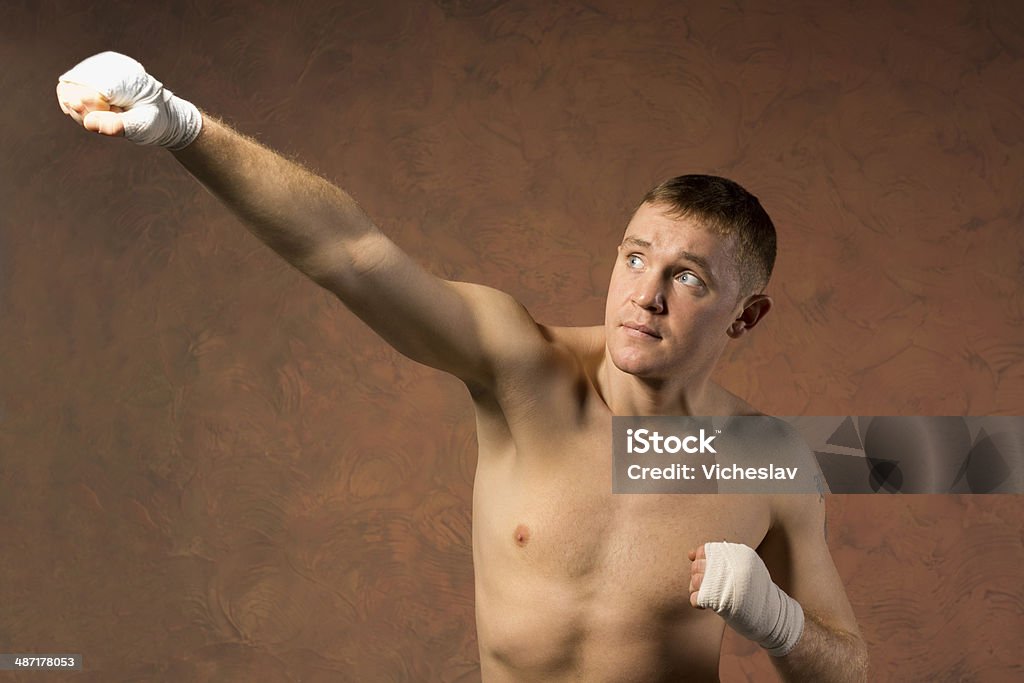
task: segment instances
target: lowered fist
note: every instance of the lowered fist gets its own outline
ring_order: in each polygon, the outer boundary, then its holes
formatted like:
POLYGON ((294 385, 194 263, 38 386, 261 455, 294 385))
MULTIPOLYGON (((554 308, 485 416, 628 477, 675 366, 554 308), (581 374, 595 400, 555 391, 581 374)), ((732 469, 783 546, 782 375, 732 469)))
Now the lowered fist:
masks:
POLYGON ((710 608, 720 615, 732 628, 745 637, 758 643, 773 656, 785 656, 795 647, 803 632, 804 614, 800 605, 773 582, 762 560, 752 548, 743 544, 724 542, 710 542, 702 545, 688 553, 691 561, 690 604, 699 609, 710 608))
POLYGON ((142 65, 134 59, 115 52, 104 52, 88 58, 60 76, 56 91, 61 109, 88 130, 109 136, 122 136, 138 144, 163 146, 173 150, 179 150, 191 143, 198 135, 202 126, 202 115, 194 105, 176 96, 160 82, 147 73, 142 65))

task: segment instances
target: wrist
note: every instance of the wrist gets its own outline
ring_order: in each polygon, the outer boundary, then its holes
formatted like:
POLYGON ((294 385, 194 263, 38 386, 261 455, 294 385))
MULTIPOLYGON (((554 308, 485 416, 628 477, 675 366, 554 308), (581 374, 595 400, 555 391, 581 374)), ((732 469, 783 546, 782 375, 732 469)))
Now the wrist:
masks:
POLYGON ((167 102, 171 122, 166 133, 158 144, 172 151, 178 151, 188 146, 198 137, 203 125, 202 113, 194 104, 175 95, 169 91, 165 91, 169 96, 167 102))
POLYGON ((778 618, 769 633, 757 641, 762 648, 766 649, 769 655, 775 657, 782 657, 787 655, 795 648, 803 633, 805 622, 805 616, 802 608, 799 603, 775 585, 771 585, 778 593, 779 599, 777 608, 778 618))

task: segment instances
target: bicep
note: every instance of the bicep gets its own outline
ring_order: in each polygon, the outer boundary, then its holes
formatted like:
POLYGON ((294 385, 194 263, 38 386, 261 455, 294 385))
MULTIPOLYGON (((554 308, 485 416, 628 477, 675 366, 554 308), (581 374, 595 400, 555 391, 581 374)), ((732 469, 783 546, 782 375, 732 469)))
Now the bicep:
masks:
POLYGON ((495 373, 521 356, 526 356, 543 341, 536 324, 525 309, 509 295, 485 286, 443 280, 430 273, 378 231, 355 240, 340 242, 322 250, 311 259, 310 269, 316 282, 333 293, 353 312, 399 352, 413 360, 450 373, 469 383, 486 386, 493 384, 495 373))

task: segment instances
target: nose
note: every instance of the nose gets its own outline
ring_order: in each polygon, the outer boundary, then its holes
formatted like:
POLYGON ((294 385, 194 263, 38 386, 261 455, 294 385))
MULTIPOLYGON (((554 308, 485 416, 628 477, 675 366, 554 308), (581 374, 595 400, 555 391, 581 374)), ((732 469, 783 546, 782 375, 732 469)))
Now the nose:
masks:
POLYGON ((632 302, 636 305, 652 313, 657 314, 663 313, 665 309, 665 300, 664 293, 660 279, 654 273, 647 277, 641 278, 636 282, 636 287, 631 298, 632 302))

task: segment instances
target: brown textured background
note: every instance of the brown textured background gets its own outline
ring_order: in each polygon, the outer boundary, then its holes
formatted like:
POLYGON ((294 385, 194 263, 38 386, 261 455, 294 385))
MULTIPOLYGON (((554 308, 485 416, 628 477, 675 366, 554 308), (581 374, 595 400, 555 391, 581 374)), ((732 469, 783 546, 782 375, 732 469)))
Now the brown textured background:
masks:
MULTIPOLYGON (((759 195, 780 229, 780 257, 772 286, 778 306, 752 338, 728 350, 719 378, 725 385, 772 414, 1024 414, 1024 240, 1021 236, 1024 161, 1024 5, 1016 2, 731 3, 442 1, 74 3, 57 0, 0 4, 0 144, 0 652, 83 652, 87 673, 0 673, 0 681, 477 681, 469 528, 475 442, 468 398, 457 381, 398 357, 334 300, 258 242, 163 152, 84 134, 62 115, 52 94, 57 75, 90 54, 109 48, 135 56, 169 88, 345 186, 396 240, 444 276, 487 283, 514 293, 542 322, 597 324, 613 254, 633 203, 656 181, 686 171, 730 175, 759 195)), ((831 497, 830 544, 871 650, 874 681, 1010 681, 1024 676, 1024 514, 1022 497, 831 497)), ((723 681, 774 680, 766 656, 730 635, 721 666, 723 681)))

